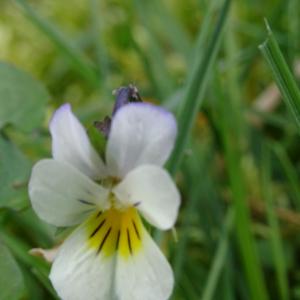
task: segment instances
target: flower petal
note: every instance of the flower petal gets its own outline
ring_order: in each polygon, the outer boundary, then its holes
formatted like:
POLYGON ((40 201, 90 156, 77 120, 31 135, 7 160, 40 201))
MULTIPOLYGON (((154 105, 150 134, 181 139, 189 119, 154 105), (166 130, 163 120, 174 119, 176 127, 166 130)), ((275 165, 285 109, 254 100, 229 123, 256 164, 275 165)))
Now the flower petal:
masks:
POLYGON ((135 255, 133 255, 126 259, 119 255, 116 268, 116 275, 115 279, 116 283, 116 291, 119 300, 165 300, 169 298, 173 288, 174 281, 172 269, 160 250, 149 235, 144 228, 143 237, 143 249, 135 255))
POLYGON ((66 300, 83 300, 81 299, 97 300, 116 299, 113 295, 114 291, 113 286, 114 281, 113 280, 115 269, 115 256, 106 257, 105 255, 98 254, 94 248, 89 247, 87 241, 86 228, 81 226, 63 243, 52 266, 50 274, 50 279, 54 287, 61 299, 66 300))
POLYGON ((125 204, 137 206, 147 220, 153 225, 163 230, 171 228, 174 224, 176 220, 180 203, 180 195, 169 174, 160 167, 149 165, 144 165, 135 169, 126 175, 126 177, 112 190, 118 199, 125 204))
POLYGON ((51 224, 58 226, 69 226, 81 223, 88 215, 92 211, 105 205, 108 194, 108 191, 95 183, 90 179, 69 164, 50 159, 46 159, 38 162, 33 168, 29 184, 29 193, 33 208, 40 218, 51 224))
POLYGON ((159 107, 150 104, 140 103, 130 103, 118 110, 113 120, 106 151, 106 158, 109 171, 113 176, 122 177, 137 166, 144 164, 152 164, 162 166, 167 160, 174 145, 177 131, 176 123, 175 119, 171 113, 159 107))
POLYGON ((69 163, 88 176, 94 179, 102 178, 106 176, 105 166, 100 157, 92 146, 84 128, 76 117, 72 112, 70 104, 63 104, 59 109, 56 110, 50 123, 50 130, 52 137, 52 152, 54 159, 69 163))
POLYGON ((79 300, 83 299, 96 300, 165 300, 170 296, 174 281, 171 267, 159 249, 146 231, 134 209, 116 212, 115 209, 105 211, 101 214, 94 214, 87 221, 71 234, 59 249, 50 272, 50 279, 60 298, 67 300, 79 300))

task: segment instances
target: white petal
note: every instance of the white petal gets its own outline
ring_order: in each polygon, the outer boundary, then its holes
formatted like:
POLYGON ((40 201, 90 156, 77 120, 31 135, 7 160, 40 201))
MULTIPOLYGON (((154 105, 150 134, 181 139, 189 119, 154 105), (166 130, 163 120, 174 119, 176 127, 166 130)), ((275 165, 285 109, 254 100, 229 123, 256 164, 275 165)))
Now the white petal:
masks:
POLYGON ((173 289, 174 279, 172 270, 168 262, 160 250, 146 231, 144 229, 143 236, 143 248, 140 252, 125 259, 119 255, 118 258, 116 272, 116 288, 117 294, 120 300, 165 300, 169 298, 173 289))
POLYGON ((66 300, 81 300, 85 299, 92 300, 111 300, 116 299, 113 295, 114 291, 113 286, 113 280, 115 269, 115 256, 113 255, 109 257, 96 253, 96 250, 88 246, 87 241, 87 237, 85 227, 81 226, 63 243, 52 266, 50 275, 50 279, 54 287, 61 299, 66 300))
POLYGON ((68 164, 51 159, 39 161, 33 168, 29 184, 29 195, 34 209, 40 218, 51 224, 58 226, 69 226, 81 223, 91 211, 104 206, 106 202, 108 191, 95 183, 86 176, 68 164))
POLYGON ((50 130, 52 137, 52 152, 54 159, 66 162, 72 165, 85 174, 93 179, 97 179, 105 177, 106 171, 103 163, 100 157, 92 146, 84 128, 76 117, 72 112, 70 104, 64 104, 55 112, 50 123, 50 130))
POLYGON ((171 113, 159 107, 150 104, 140 103, 131 103, 119 109, 113 120, 106 151, 106 158, 109 171, 113 176, 122 177, 137 166, 144 164, 152 164, 161 166, 165 163, 173 148, 177 132, 176 121, 171 113))
POLYGON ((60 298, 64 300, 80 300, 84 299, 95 300, 167 300, 172 292, 174 282, 172 270, 166 259, 148 234, 136 214, 129 211, 129 215, 123 215, 123 219, 120 224, 118 219, 112 220, 116 216, 125 212, 111 212, 107 211, 100 215, 96 214, 76 230, 63 244, 60 248, 54 261, 50 274, 50 279, 60 298), (128 222, 132 217, 135 223, 128 222), (98 230, 95 235, 94 227, 98 230))
POLYGON ((118 199, 125 204, 134 205, 139 209, 147 220, 153 225, 163 230, 171 228, 174 224, 176 220, 180 203, 180 195, 169 174, 160 167, 149 165, 144 165, 135 169, 126 175, 126 177, 112 190, 118 199))

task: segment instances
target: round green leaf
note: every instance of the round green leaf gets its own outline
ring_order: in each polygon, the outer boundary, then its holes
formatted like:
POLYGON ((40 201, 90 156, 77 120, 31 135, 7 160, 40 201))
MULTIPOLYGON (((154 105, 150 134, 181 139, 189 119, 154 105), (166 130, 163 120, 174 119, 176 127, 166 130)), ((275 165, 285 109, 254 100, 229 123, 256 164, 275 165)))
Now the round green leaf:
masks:
POLYGON ((27 183, 30 173, 31 165, 23 153, 11 142, 0 137, 0 180, 1 184, 0 193, 0 208, 5 207, 9 207, 15 209, 20 209, 27 205, 28 201, 27 190, 27 183))
POLYGON ((25 287, 22 273, 17 263, 12 255, 6 246, 0 241, 0 285, 1 289, 0 294, 0 300, 6 300, 8 299, 13 300, 17 300, 24 299, 25 293, 25 287))
POLYGON ((20 129, 28 132, 37 127, 42 123, 46 107, 46 103, 49 98, 49 94, 42 84, 35 80, 29 75, 23 71, 9 64, 1 62, 0 65, 0 128, 9 123, 14 125, 20 129))

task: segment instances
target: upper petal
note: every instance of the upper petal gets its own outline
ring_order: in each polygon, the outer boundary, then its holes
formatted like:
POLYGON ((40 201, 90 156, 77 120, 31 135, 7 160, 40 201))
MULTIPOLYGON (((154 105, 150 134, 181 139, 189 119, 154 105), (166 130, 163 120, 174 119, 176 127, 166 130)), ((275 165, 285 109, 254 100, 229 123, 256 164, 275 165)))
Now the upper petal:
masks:
POLYGON ((135 205, 142 213, 145 218, 153 225, 163 230, 171 228, 174 224, 176 220, 180 203, 180 195, 172 179, 168 173, 160 167, 152 165, 144 165, 135 169, 126 175, 126 177, 112 190, 119 200, 130 205, 135 205))
POLYGON ((170 298, 174 283, 173 272, 168 262, 160 250, 144 228, 142 241, 143 245, 142 250, 126 259, 119 255, 117 261, 115 282, 118 299, 123 300, 166 300, 170 298))
POLYGON ((33 208, 40 218, 51 224, 58 226, 69 226, 81 223, 88 215, 92 211, 98 207, 103 207, 106 202, 108 191, 95 183, 86 176, 70 165, 65 163, 56 161, 52 159, 40 160, 33 168, 29 184, 29 193, 33 208))
POLYGON ((150 104, 140 103, 130 103, 118 110, 113 120, 106 151, 106 158, 110 174, 122 178, 130 171, 136 167, 143 164, 152 164, 161 166, 165 163, 173 148, 176 136, 177 130, 176 122, 174 116, 169 112, 162 108, 150 104))
POLYGON ((50 130, 52 137, 52 152, 54 159, 69 163, 88 176, 94 179, 102 178, 106 176, 106 172, 105 167, 100 157, 92 146, 84 128, 76 117, 72 112, 70 104, 63 104, 59 109, 56 110, 50 123, 50 130))

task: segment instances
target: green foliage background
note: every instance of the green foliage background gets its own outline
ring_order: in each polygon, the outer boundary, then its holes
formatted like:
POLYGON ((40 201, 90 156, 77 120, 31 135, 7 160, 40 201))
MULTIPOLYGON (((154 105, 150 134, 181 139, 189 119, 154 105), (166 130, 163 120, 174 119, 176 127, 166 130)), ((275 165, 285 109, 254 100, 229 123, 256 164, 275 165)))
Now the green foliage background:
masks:
POLYGON ((93 126, 94 120, 101 120, 111 112, 114 101, 111 90, 130 83, 137 85, 144 100, 165 106, 176 114, 179 127, 178 141, 167 166, 181 190, 182 206, 176 227, 178 242, 174 241, 173 234, 153 231, 154 236, 174 268, 176 283, 172 299, 212 299, 231 300, 300 299, 300 237, 299 135, 300 97, 297 80, 300 76, 300 2, 296 0, 246 0, 242 1, 200 0, 129 1, 113 0, 78 0, 68 1, 0 0, 0 273, 0 300, 29 299, 58 299, 48 279, 50 265, 40 258, 31 255, 27 252, 34 247, 50 248, 61 242, 67 233, 46 224, 39 220, 31 209, 27 193, 27 185, 32 165, 40 159, 51 156, 51 141, 47 126, 53 112, 61 103, 70 102, 97 148, 102 154, 105 142, 93 126), (264 18, 268 20, 269 25, 266 29, 264 18))

